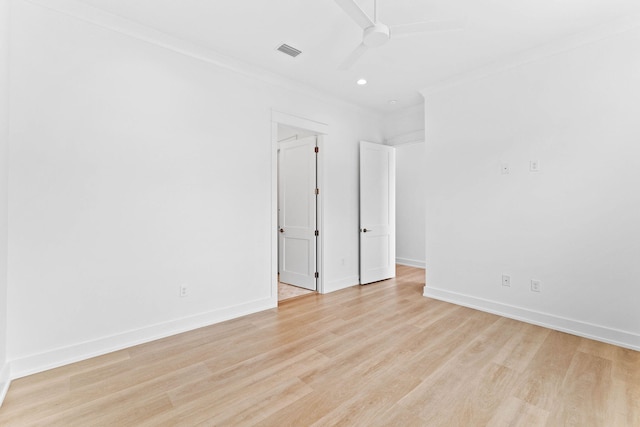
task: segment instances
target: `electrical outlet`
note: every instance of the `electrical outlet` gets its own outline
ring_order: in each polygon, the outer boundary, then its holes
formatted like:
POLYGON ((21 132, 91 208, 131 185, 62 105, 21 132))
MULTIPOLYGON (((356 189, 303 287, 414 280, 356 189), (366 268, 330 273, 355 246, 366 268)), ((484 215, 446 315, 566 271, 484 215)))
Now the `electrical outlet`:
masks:
POLYGON ((502 286, 510 287, 511 283, 511 279, 509 275, 503 274, 502 277, 502 286))
POLYGON ((184 297, 188 296, 188 286, 185 284, 181 284, 179 287, 179 295, 180 297, 184 297))
POLYGON ((530 171, 532 172, 536 172, 540 171, 540 162, 537 160, 531 160, 530 163, 530 171))
POLYGON ((531 282, 531 291, 534 292, 540 292, 541 290, 541 281, 539 280, 532 279, 531 282))

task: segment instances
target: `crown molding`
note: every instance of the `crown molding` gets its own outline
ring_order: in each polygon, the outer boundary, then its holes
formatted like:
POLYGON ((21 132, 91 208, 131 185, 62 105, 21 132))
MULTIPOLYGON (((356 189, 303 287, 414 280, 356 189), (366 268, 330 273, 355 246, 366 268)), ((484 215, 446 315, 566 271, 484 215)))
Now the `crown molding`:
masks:
POLYGON ((425 130, 424 129, 412 132, 400 135, 390 138, 385 141, 385 145, 395 146, 409 144, 417 143, 421 143, 425 142, 425 130))
POLYGON ((571 51, 609 38, 613 38, 634 30, 640 27, 640 15, 631 15, 593 27, 585 31, 561 38, 545 44, 510 55, 490 64, 475 69, 446 79, 425 88, 419 91, 425 98, 434 93, 474 81, 479 80, 504 71, 571 51))
POLYGON ((342 106, 377 119, 382 117, 381 113, 347 101, 336 96, 331 95, 305 84, 252 64, 224 55, 206 47, 146 26, 117 15, 83 3, 77 0, 21 0, 24 2, 115 32, 213 65, 266 83, 275 86, 300 93, 320 100, 325 102, 342 106))

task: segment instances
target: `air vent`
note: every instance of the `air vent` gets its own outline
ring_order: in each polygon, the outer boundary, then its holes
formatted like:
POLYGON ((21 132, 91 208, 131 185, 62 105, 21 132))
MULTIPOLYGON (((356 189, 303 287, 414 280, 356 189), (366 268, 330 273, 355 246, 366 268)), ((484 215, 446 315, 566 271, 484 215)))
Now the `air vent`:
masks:
POLYGON ((290 56, 294 58, 300 54, 303 53, 299 50, 286 44, 281 44, 277 49, 277 50, 290 56))

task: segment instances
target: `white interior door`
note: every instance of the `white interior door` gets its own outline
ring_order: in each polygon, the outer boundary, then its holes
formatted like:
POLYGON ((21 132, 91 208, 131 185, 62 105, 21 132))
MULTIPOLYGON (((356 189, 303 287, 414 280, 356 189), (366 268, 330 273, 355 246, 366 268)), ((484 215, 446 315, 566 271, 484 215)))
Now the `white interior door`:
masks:
POLYGON ((395 151, 393 147, 361 141, 360 146, 360 283, 364 284, 395 277, 395 151))
POLYGON ((279 270, 281 282, 290 284, 312 290, 316 290, 316 158, 316 136, 279 143, 279 202, 279 270))

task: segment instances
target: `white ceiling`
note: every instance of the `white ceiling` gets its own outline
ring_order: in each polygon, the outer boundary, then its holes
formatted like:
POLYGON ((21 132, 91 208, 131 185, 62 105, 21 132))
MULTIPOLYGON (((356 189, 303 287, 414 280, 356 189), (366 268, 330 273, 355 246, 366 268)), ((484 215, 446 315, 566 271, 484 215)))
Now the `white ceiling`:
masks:
MULTIPOLYGON (((353 68, 347 71, 337 71, 338 66, 361 41, 362 31, 333 0, 81 0, 87 4, 169 34, 304 83, 353 103, 382 112, 387 112, 421 103, 418 91, 451 77, 497 61, 521 51, 553 41, 626 16, 640 14, 640 0, 378 0, 378 19, 388 25, 445 19, 462 19, 466 22, 464 31, 417 35, 393 40, 381 47, 369 50, 353 68), (304 51, 295 60, 275 50, 283 42, 304 51), (367 78, 369 85, 357 86, 354 82, 361 77, 367 78), (389 100, 398 100, 397 104, 391 106, 389 100)), ((373 0, 357 0, 362 8, 372 16, 373 0)))

